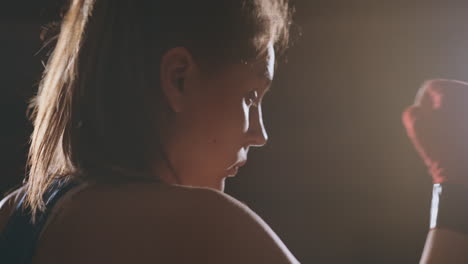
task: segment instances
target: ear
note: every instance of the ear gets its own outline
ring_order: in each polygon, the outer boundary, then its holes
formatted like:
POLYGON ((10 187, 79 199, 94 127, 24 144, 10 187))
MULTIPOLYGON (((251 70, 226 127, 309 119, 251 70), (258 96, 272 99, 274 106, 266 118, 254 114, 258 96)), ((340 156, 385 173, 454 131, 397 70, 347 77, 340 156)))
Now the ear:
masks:
POLYGON ((194 67, 194 62, 190 53, 186 48, 180 47, 169 49, 162 57, 160 67, 161 87, 163 94, 166 98, 170 108, 175 112, 179 112, 183 111, 184 105, 185 85, 185 81, 194 67))

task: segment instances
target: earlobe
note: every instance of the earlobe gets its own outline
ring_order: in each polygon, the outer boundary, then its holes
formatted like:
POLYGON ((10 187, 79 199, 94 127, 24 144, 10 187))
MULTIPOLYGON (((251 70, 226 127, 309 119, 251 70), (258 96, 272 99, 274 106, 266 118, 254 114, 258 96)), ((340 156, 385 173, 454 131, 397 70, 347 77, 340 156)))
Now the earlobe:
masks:
POLYGON ((185 81, 193 63, 191 55, 188 50, 182 47, 169 49, 162 57, 160 67, 161 87, 163 94, 170 108, 175 112, 179 112, 183 111, 185 94, 185 81))

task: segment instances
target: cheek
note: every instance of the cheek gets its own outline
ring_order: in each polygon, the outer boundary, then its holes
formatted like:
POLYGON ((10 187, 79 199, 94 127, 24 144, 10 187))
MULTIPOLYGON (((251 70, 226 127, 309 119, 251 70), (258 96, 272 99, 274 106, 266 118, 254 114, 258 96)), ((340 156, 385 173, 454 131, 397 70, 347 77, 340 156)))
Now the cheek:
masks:
POLYGON ((192 108, 184 119, 187 124, 186 131, 191 135, 193 143, 200 144, 204 144, 208 143, 222 146, 240 144, 241 136, 249 128, 249 108, 246 104, 243 99, 221 98, 214 100, 206 100, 206 99, 197 106, 192 108))
POLYGON ((230 101, 226 100, 210 110, 212 118, 207 125, 213 133, 211 133, 211 137, 218 139, 217 142, 229 145, 236 144, 240 144, 240 141, 244 133, 248 130, 249 124, 249 107, 243 99, 230 101))
POLYGON ((226 99, 219 103, 214 105, 205 115, 210 117, 204 120, 205 127, 201 128, 205 131, 204 135, 210 144, 209 148, 211 153, 216 156, 225 158, 226 156, 235 155, 243 145, 244 136, 249 127, 249 107, 242 98, 240 99, 226 99))
POLYGON ((245 133, 249 128, 249 105, 247 105, 244 96, 240 91, 242 86, 235 80, 229 80, 229 82, 210 83, 205 86, 205 93, 196 95, 191 102, 188 110, 184 117, 185 127, 184 133, 187 137, 183 138, 185 153, 191 153, 189 159, 196 160, 200 166, 207 168, 211 168, 215 167, 219 168, 232 165, 231 163, 237 159, 237 154, 241 150, 245 143, 245 133))
POLYGON ((208 102, 207 100, 196 109, 195 108, 184 118, 186 123, 184 132, 185 136, 179 137, 181 146, 180 153, 183 153, 185 162, 190 163, 191 168, 202 171, 206 176, 222 172, 234 163, 237 159, 238 152, 242 149, 244 142, 244 132, 248 127, 248 121, 249 108, 242 99, 234 100, 226 100, 222 102, 208 102))

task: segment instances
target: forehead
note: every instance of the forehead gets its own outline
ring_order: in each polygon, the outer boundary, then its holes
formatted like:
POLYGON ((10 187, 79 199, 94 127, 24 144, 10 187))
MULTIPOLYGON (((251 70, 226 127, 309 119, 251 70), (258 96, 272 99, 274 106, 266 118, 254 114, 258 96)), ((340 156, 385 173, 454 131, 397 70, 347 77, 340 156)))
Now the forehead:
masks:
POLYGON ((257 61, 252 62, 250 66, 261 76, 258 77, 266 78, 270 80, 272 80, 274 75, 275 65, 275 53, 274 48, 272 43, 270 43, 267 48, 265 53, 256 60, 257 61))
POLYGON ((223 69, 218 74, 209 76, 215 77, 213 80, 220 83, 216 85, 225 85, 237 87, 242 86, 248 86, 249 90, 252 85, 269 87, 273 79, 275 67, 275 53, 273 45, 270 43, 262 54, 256 60, 228 65, 228 67, 223 69))
POLYGON ((267 53, 266 64, 267 70, 271 78, 271 80, 273 79, 275 63, 275 53, 274 48, 272 43, 270 42, 268 46, 267 53))

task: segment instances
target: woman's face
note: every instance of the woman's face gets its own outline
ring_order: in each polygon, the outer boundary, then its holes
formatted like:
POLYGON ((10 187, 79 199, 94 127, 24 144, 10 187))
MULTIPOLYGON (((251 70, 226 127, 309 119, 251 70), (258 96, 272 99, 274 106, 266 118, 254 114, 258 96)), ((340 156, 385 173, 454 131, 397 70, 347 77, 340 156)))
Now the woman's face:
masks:
POLYGON ((267 135, 263 122, 261 104, 263 97, 269 88, 274 75, 275 55, 273 45, 269 44, 267 55, 257 61, 246 64, 237 64, 229 66, 217 75, 206 77, 195 64, 189 65, 183 75, 183 88, 179 87, 179 91, 166 93, 175 98, 169 100, 176 110, 168 123, 164 145, 167 157, 175 171, 176 176, 168 170, 160 170, 160 177, 166 182, 192 186, 212 188, 223 191, 226 177, 233 176, 236 172, 237 168, 247 161, 248 151, 251 146, 263 146, 267 140, 267 135))

